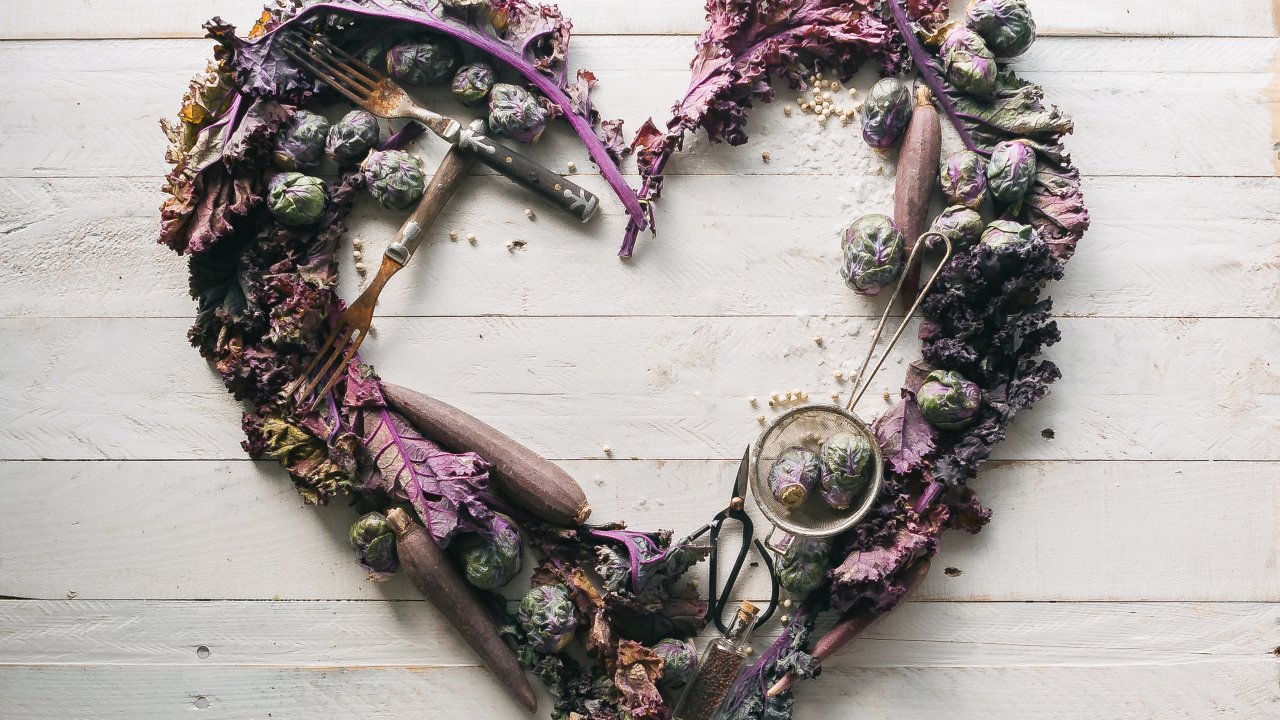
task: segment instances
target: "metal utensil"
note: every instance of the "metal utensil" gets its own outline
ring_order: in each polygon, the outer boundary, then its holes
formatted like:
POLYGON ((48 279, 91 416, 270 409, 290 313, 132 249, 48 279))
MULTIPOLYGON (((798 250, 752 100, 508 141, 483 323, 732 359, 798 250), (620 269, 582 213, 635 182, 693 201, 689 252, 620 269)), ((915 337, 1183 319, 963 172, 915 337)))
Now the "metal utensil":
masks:
POLYGON ((484 128, 464 128, 455 120, 425 108, 413 100, 406 91, 384 74, 320 36, 305 38, 282 33, 280 41, 285 52, 318 78, 367 111, 384 118, 411 118, 420 122, 437 135, 506 177, 532 190, 554 205, 585 222, 593 216, 600 206, 597 196, 545 167, 484 136, 484 128))
POLYGON ((363 292, 339 317, 333 330, 303 374, 286 389, 286 395, 309 412, 332 388, 343 375, 350 361, 366 337, 371 324, 375 306, 381 291, 391 277, 406 265, 421 242, 426 231, 438 217, 475 162, 474 156, 466 154, 455 145, 444 157, 417 206, 401 226, 392 242, 387 246, 378 272, 363 292))
MULTIPOLYGON (((953 250, 949 239, 936 231, 923 234, 907 259, 906 267, 911 267, 931 237, 940 240, 945 249, 939 264, 913 303, 870 373, 866 371, 886 324, 888 316, 906 281, 906 272, 885 306, 858 374, 848 403, 842 408, 838 405, 810 405, 791 410, 774 419, 753 445, 750 489, 761 511, 774 527, 791 535, 812 538, 828 538, 847 531, 864 518, 873 506, 883 484, 883 459, 878 442, 870 427, 853 413, 853 409, 875 377, 950 257, 953 250), (816 453, 823 442, 837 433, 854 433, 866 438, 873 452, 870 476, 860 495, 845 509, 834 509, 820 499, 812 498, 798 507, 789 507, 778 501, 769 487, 769 474, 774 461, 787 448, 801 446, 816 453)), ((782 553, 782 548, 771 542, 772 531, 765 542, 772 549, 782 553)))

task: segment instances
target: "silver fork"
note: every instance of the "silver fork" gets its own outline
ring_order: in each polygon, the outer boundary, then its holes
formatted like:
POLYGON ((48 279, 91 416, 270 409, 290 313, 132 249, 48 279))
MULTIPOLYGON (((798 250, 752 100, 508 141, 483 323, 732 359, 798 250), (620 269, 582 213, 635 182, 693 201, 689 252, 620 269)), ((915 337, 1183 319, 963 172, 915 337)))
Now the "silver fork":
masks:
POLYGON ((455 120, 425 108, 413 100, 406 91, 384 74, 320 36, 303 37, 286 33, 278 37, 285 52, 318 78, 332 87, 352 102, 373 114, 386 118, 411 118, 420 122, 437 135, 501 174, 535 192, 553 204, 585 222, 593 216, 600 205, 597 196, 545 167, 497 143, 479 131, 463 127, 455 120))

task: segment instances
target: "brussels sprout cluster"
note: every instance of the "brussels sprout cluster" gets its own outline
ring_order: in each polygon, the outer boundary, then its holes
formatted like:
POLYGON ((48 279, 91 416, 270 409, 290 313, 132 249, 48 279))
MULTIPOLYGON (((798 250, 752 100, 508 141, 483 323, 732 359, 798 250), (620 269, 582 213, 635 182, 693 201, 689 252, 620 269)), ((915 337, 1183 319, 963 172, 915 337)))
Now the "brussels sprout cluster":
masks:
POLYGON ((819 453, 822 467, 821 487, 823 492, 822 497, 832 508, 840 510, 849 508, 855 497, 864 490, 869 479, 869 470, 873 469, 874 455, 870 439, 860 433, 837 433, 824 443, 819 453))
POLYGON ((317 221, 323 212, 328 200, 327 188, 323 180, 297 172, 284 172, 273 176, 268 184, 268 206, 274 218, 283 225, 298 226, 309 225, 317 221))
POLYGON ((462 58, 461 51, 456 42, 446 36, 427 36, 412 39, 396 44, 387 51, 386 64, 388 72, 395 80, 412 85, 440 85, 450 82, 462 58))
POLYGON ((315 169, 319 164, 324 154, 326 139, 330 130, 328 119, 318 114, 302 109, 296 111, 288 126, 278 134, 272 158, 274 164, 282 170, 303 171, 315 169))
POLYGON ((958 27, 948 33, 939 50, 939 55, 948 79, 958 88, 974 96, 989 97, 993 93, 998 68, 994 57, 980 34, 967 27, 958 27))
POLYGON ((940 183, 943 194, 951 204, 964 206, 975 210, 980 207, 987 194, 987 161, 975 151, 963 150, 950 155, 943 162, 940 174, 940 183))
POLYGON ((470 533, 459 538, 459 556, 463 564, 465 578, 476 587, 488 590, 496 589, 506 584, 520 571, 523 562, 521 539, 513 523, 505 516, 495 515, 492 526, 487 533, 470 533))
POLYGON ((394 533, 385 516, 376 512, 371 512, 359 518, 351 527, 349 533, 349 541, 352 549, 356 551, 360 564, 368 571, 370 579, 380 581, 390 578, 398 569, 398 561, 394 533))
POLYGON ((930 228, 930 232, 936 232, 945 236, 949 239, 955 249, 962 249, 973 245, 979 242, 986 225, 980 213, 973 209, 962 205, 952 205, 943 210, 934 220, 930 228))
POLYGON ((324 148, 326 155, 340 166, 347 166, 359 163, 379 143, 380 129, 377 118, 364 110, 353 110, 331 125, 328 132, 324 148))
POLYGON ((1020 202, 1029 190, 1036 177, 1037 167, 1036 152, 1027 141, 1018 140, 998 143, 992 150, 992 154, 987 163, 987 185, 993 198, 1005 203, 1015 204, 1020 202))
POLYGON ((669 692, 682 688, 694 677, 698 666, 698 657, 696 648, 691 641, 668 638, 659 642, 652 648, 655 654, 662 659, 663 672, 658 684, 661 690, 669 692))
POLYGON ((488 124, 491 131, 495 133, 523 143, 534 143, 541 135, 548 119, 548 111, 541 101, 534 95, 522 87, 504 83, 493 84, 490 92, 488 124))
POLYGON ((981 244, 994 249, 1020 245, 1027 245, 1034 241, 1036 236, 1034 228, 1028 225, 1008 220, 997 220, 989 224, 983 233, 981 239, 981 244))
POLYGON ((873 84, 864 101, 861 114, 863 139, 873 148, 884 149, 892 147, 901 139, 909 124, 914 106, 912 95, 906 84, 895 78, 884 78, 873 84))
POLYGON ((451 85, 452 94, 458 101, 467 106, 474 106, 483 103, 488 97, 496 81, 496 75, 492 65, 486 62, 475 62, 461 66, 454 76, 451 85))
POLYGON ((777 566, 778 579, 781 587, 798 596, 806 595, 821 584, 827 571, 830 546, 825 540, 797 537, 792 537, 777 566))
POLYGON ((426 177, 422 162, 419 158, 407 152, 399 150, 371 151, 362 163, 361 168, 369 191, 384 208, 395 210, 406 210, 420 199, 425 189, 426 177))
POLYGON ((561 652, 571 642, 577 623, 574 605, 567 587, 558 584, 534 586, 522 599, 517 610, 517 619, 534 649, 545 654, 561 652))
POLYGON ((936 427, 949 430, 962 428, 971 422, 981 406, 982 393, 977 384, 966 380, 959 372, 940 370, 935 370, 929 374, 915 397, 922 414, 927 421, 936 427))
POLYGON ((879 214, 869 214, 859 218, 846 229, 842 241, 843 262, 840 269, 846 284, 861 295, 876 296, 882 289, 898 279, 903 269, 905 238, 889 217, 879 214))
POLYGON ((1036 26, 1025 0, 970 0, 966 13, 966 24, 981 36, 992 53, 999 57, 1014 57, 1022 54, 1030 47, 1036 38, 1036 26))
POLYGON ((786 449, 778 456, 771 466, 768 477, 769 486, 775 499, 787 507, 797 507, 803 503, 812 489, 817 485, 821 478, 821 466, 817 455, 799 446, 794 446, 786 449))

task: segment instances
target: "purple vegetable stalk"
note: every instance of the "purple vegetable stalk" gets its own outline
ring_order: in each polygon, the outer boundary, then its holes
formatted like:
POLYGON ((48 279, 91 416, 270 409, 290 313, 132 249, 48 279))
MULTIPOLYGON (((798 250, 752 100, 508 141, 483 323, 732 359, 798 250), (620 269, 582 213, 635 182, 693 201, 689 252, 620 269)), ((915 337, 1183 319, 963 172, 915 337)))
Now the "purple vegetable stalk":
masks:
POLYGON ((986 156, 991 154, 978 146, 965 126, 963 119, 968 117, 957 109, 948 94, 948 88, 933 65, 933 59, 916 36, 909 19, 899 0, 888 0, 894 21, 920 74, 956 130, 966 148, 986 156))

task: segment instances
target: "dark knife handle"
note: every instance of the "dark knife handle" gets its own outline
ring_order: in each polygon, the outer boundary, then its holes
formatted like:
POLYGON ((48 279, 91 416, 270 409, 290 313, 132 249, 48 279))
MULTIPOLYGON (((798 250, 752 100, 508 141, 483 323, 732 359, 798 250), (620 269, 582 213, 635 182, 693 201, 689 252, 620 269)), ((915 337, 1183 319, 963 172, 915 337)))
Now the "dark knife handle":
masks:
POLYGON ((534 191, 549 202, 585 222, 595 214, 599 207, 599 197, 543 166, 496 142, 487 136, 465 127, 459 134, 457 146, 465 152, 475 156, 479 161, 519 184, 534 191))

